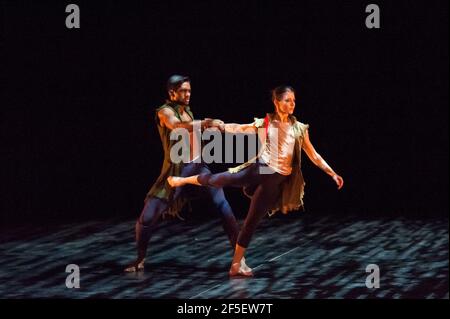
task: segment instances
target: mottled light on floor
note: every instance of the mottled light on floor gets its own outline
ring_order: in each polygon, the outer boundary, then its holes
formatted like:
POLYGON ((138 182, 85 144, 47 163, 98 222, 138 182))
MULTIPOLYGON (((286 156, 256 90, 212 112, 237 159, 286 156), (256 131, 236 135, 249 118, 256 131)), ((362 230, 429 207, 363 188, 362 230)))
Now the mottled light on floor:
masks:
POLYGON ((326 217, 302 216, 295 218, 267 218, 263 220, 254 237, 247 255, 248 264, 255 268, 255 277, 250 279, 229 279, 227 273, 231 258, 231 251, 219 221, 164 221, 157 229, 151 241, 145 273, 123 274, 122 268, 134 258, 134 221, 104 222, 96 221, 49 228, 23 227, 2 232, 0 239, 1 264, 0 271, 0 298, 7 298, 444 298, 448 298, 448 220, 364 219, 326 217), (80 268, 80 289, 68 289, 65 284, 67 274, 65 270, 67 264, 77 264, 80 268), (367 264, 377 264, 380 269, 380 289, 370 289, 365 286, 367 264))

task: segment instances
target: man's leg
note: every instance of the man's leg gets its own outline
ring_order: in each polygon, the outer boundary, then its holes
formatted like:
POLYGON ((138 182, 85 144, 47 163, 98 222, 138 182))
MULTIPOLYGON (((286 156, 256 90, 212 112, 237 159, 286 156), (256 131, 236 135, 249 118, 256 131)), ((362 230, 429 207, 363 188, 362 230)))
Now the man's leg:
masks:
MULTIPOLYGON (((218 188, 210 186, 206 186, 204 190, 213 203, 222 220, 223 227, 228 238, 233 250, 236 244, 237 238, 239 231, 239 227, 232 209, 224 194, 223 188, 218 188)), ((211 174, 211 172, 205 164, 200 170, 199 174, 211 174)))
POLYGON ((152 197, 147 200, 139 218, 138 219, 135 225, 136 242, 137 252, 137 259, 130 265, 124 270, 127 272, 133 272, 143 270, 144 266, 144 261, 145 259, 149 241, 152 235, 154 229, 162 214, 168 207, 168 203, 160 198, 152 197))

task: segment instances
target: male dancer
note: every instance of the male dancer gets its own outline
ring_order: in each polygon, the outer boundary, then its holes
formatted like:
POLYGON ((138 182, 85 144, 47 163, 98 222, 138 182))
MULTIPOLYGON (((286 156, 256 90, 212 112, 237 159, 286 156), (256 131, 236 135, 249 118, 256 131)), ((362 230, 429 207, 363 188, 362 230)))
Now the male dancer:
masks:
MULTIPOLYGON (((191 80, 186 76, 172 75, 167 82, 167 89, 169 97, 165 104, 156 109, 156 123, 164 151, 164 159, 160 175, 146 196, 144 208, 135 225, 137 252, 137 259, 124 270, 128 272, 135 272, 144 269, 144 262, 149 241, 156 225, 162 214, 178 215, 183 206, 189 199, 185 192, 171 188, 167 181, 167 176, 187 176, 212 173, 205 163, 197 163, 196 158, 192 158, 193 154, 193 136, 194 124, 200 125, 204 129, 211 127, 216 127, 224 123, 219 120, 206 119, 201 121, 195 121, 189 106, 191 94, 191 80), (171 147, 178 141, 170 139, 171 131, 179 128, 183 128, 190 132, 190 161, 186 163, 173 163, 170 156, 171 147)), ((206 187, 206 194, 213 202, 222 219, 224 229, 234 252, 239 229, 234 214, 225 196, 222 188, 206 187)), ((242 267, 243 271, 251 271, 242 259, 242 267)))

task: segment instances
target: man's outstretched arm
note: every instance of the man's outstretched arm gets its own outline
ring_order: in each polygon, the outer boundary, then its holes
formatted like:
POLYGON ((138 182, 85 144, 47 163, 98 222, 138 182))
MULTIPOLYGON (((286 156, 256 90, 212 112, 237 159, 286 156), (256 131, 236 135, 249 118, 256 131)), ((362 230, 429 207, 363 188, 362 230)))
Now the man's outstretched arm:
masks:
POLYGON ((186 129, 192 133, 194 125, 199 125, 203 129, 213 126, 213 122, 218 120, 207 119, 203 120, 195 120, 187 122, 183 122, 178 119, 175 115, 174 111, 169 108, 164 108, 158 112, 158 115, 161 125, 173 130, 178 128, 182 128, 186 129))

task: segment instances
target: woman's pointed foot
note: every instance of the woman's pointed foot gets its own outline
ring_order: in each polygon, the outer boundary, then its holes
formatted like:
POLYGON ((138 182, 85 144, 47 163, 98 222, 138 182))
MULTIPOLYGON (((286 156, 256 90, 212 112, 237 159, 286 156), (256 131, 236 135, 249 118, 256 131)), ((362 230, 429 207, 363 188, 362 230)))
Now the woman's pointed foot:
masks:
POLYGON ((253 272, 250 270, 251 271, 246 271, 241 267, 241 263, 233 263, 229 271, 229 276, 232 277, 251 277, 253 276, 253 272))
POLYGON ((182 177, 170 176, 167 179, 168 184, 172 187, 178 187, 183 186, 182 179, 183 179, 182 177))

